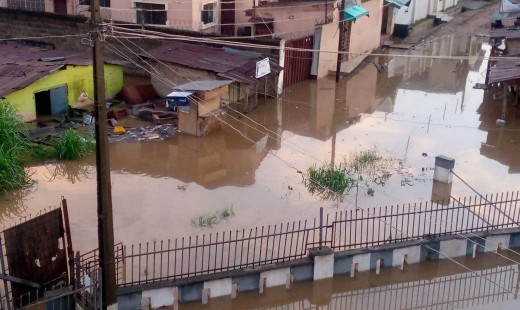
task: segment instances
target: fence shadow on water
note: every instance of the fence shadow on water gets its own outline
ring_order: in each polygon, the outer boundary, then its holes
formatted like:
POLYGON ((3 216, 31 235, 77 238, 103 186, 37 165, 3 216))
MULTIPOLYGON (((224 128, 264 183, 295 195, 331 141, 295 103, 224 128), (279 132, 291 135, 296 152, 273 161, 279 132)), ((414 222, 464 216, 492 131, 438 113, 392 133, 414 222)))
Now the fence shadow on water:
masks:
MULTIPOLYGON (((392 206, 341 211, 326 215, 323 220, 302 220, 279 224, 219 233, 215 233, 123 246, 119 244, 116 248, 116 267, 118 271, 118 286, 123 287, 210 274, 240 269, 245 269, 307 257, 309 249, 320 245, 327 246, 335 250, 344 250, 367 247, 405 241, 430 239, 440 236, 478 232, 520 226, 520 212, 518 204, 519 191, 492 195, 455 199, 448 205, 427 202, 392 206)), ((97 259, 94 251, 81 256, 81 265, 96 268, 97 259)))

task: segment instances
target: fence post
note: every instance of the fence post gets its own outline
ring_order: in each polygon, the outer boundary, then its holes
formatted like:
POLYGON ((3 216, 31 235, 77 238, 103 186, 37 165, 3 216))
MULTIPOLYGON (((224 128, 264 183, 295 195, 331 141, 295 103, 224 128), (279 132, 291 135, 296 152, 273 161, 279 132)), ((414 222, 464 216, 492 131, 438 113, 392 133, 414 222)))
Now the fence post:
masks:
MULTIPOLYGON (((0 261, 1 271, 3 275, 6 275, 6 271, 5 266, 3 249, 2 240, 1 236, 0 238, 0 261)), ((7 283, 7 282, 4 278, 3 282, 5 293, 7 308, 7 310, 11 310, 11 305, 9 299, 9 293, 7 283)))
POLYGON ((323 235, 323 207, 320 207, 320 211, 319 226, 320 224, 319 231, 319 247, 320 251, 322 249, 323 235))
POLYGON ((75 265, 74 263, 75 268, 74 273, 75 271, 75 281, 74 286, 75 284, 75 289, 79 289, 81 286, 80 280, 81 282, 80 273, 80 268, 81 270, 80 261, 80 253, 81 252, 77 251, 75 257, 75 265))

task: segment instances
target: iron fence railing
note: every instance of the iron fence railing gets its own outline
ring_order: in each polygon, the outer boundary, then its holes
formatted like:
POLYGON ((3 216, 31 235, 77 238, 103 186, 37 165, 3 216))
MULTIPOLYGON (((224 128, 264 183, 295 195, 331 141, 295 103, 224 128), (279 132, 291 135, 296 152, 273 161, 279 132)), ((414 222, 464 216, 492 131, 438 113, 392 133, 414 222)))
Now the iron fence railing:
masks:
MULTIPOLYGON (((172 280, 239 269, 253 268, 258 266, 282 262, 307 257, 309 249, 323 245, 338 250, 344 250, 412 240, 424 240, 446 235, 471 233, 510 227, 516 227, 520 225, 519 191, 513 192, 451 200, 451 204, 435 203, 421 203, 373 208, 338 211, 319 219, 294 221, 289 223, 246 229, 159 241, 126 246, 117 245, 116 264, 119 286, 130 286, 166 280, 172 280)), ((97 265, 96 255, 82 258, 82 264, 97 265)))

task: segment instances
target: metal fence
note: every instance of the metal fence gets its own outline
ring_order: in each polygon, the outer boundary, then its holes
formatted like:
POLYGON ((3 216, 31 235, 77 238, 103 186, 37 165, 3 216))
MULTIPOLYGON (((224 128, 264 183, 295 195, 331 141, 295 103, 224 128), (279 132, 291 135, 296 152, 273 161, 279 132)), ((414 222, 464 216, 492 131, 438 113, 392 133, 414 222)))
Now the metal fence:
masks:
POLYGON ((196 236, 125 246, 117 253, 118 286, 130 286, 166 280, 172 280, 233 270, 248 268, 302 258, 308 256, 308 249, 322 245, 338 250, 352 249, 412 240, 430 239, 438 236, 476 232, 520 226, 520 212, 518 204, 519 192, 514 192, 458 199, 453 199, 451 204, 445 205, 441 203, 421 203, 344 211, 338 211, 321 219, 293 221, 289 223, 196 236))
MULTIPOLYGON (((400 283, 366 289, 341 292, 342 288, 338 288, 338 292, 324 293, 320 295, 320 305, 313 304, 313 299, 301 294, 295 296, 294 301, 289 301, 285 304, 273 306, 269 304, 259 306, 254 309, 274 309, 319 309, 323 310, 330 309, 368 310, 377 309, 395 310, 406 309, 422 309, 427 310, 436 309, 440 310, 455 309, 468 309, 499 302, 505 302, 518 298, 519 281, 517 265, 490 269, 435 278, 431 280, 424 280, 400 283)), ((261 304, 262 300, 257 302, 261 304)))

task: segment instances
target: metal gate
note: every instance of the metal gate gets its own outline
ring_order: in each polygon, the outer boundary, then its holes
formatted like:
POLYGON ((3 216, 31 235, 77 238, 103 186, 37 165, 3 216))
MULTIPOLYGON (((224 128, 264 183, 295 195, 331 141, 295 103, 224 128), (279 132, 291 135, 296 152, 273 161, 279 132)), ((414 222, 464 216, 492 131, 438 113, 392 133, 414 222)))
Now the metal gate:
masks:
POLYGON ((0 245, 0 253, 2 257, 2 279, 7 302, 11 299, 15 308, 22 307, 42 297, 44 292, 61 287, 65 287, 73 283, 73 257, 66 200, 62 198, 62 207, 50 211, 20 223, 2 231, 4 243, 0 245), (8 262, 6 270, 4 261, 8 262))
POLYGON ((310 78, 312 62, 312 51, 314 43, 314 34, 309 36, 292 40, 286 42, 284 68, 284 88, 299 82, 310 78))

